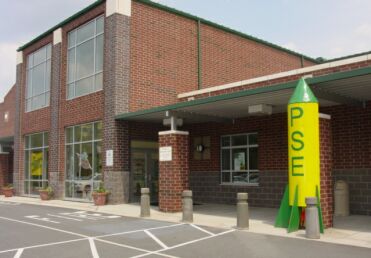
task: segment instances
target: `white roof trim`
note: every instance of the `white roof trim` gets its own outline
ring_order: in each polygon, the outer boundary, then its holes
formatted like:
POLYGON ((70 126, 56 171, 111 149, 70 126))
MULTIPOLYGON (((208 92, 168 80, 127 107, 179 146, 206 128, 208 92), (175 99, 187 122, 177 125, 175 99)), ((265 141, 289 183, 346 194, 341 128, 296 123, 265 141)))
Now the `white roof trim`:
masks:
POLYGON ((239 81, 218 86, 215 86, 203 89, 182 93, 177 95, 178 98, 185 98, 207 93, 233 88, 270 80, 277 79, 289 76, 295 75, 312 72, 328 68, 336 67, 349 64, 365 61, 371 60, 371 54, 366 54, 368 55, 364 55, 327 63, 297 69, 284 72, 277 73, 265 76, 258 77, 246 80, 239 81))

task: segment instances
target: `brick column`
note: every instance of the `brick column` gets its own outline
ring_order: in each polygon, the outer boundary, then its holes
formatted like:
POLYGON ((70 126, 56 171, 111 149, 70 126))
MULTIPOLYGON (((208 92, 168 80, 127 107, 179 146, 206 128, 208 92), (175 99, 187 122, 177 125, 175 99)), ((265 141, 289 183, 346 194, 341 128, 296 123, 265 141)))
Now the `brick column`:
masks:
POLYGON ((103 147, 104 151, 103 159, 104 181, 105 186, 111 193, 109 197, 109 204, 128 202, 129 196, 129 128, 127 123, 115 120, 116 115, 129 112, 130 61, 130 28, 131 0, 110 0, 106 2, 104 61, 104 109, 103 147), (113 164, 108 166, 105 159, 107 151, 113 151, 113 164))
POLYGON ((159 133, 160 158, 159 167, 159 207, 161 211, 170 212, 178 212, 182 210, 182 199, 181 195, 183 190, 189 189, 189 133, 181 131, 164 131, 159 133), (165 160, 161 158, 161 154, 164 147, 171 147, 171 157, 165 160))
POLYGON ((59 149, 60 145, 65 143, 59 141, 60 137, 59 136, 60 133, 59 128, 59 107, 61 80, 61 71, 62 37, 62 30, 59 28, 53 32, 53 41, 51 65, 51 93, 50 97, 51 121, 51 126, 49 134, 49 162, 48 166, 49 174, 49 185, 53 188, 54 192, 54 197, 58 199, 63 197, 63 188, 64 190, 63 178, 60 178, 60 162, 59 149))
POLYGON ((13 178, 13 183, 16 194, 21 195, 23 194, 24 187, 23 182, 22 173, 20 173, 23 167, 23 154, 22 156, 23 148, 23 141, 21 133, 21 126, 22 106, 23 108, 22 101, 22 89, 24 89, 24 85, 25 69, 23 61, 23 52, 21 51, 17 53, 16 80, 15 90, 16 92, 16 98, 15 102, 16 106, 14 128, 15 126, 14 139, 14 164, 13 169, 14 167, 13 178))
POLYGON ((7 185, 8 183, 8 173, 10 168, 9 167, 9 154, 7 153, 0 153, 0 194, 2 194, 2 187, 7 185))
POLYGON ((320 114, 320 172, 321 194, 321 206, 323 214, 323 220, 325 227, 332 227, 333 223, 333 191, 332 168, 333 161, 332 152, 332 140, 331 117, 328 115, 320 114))

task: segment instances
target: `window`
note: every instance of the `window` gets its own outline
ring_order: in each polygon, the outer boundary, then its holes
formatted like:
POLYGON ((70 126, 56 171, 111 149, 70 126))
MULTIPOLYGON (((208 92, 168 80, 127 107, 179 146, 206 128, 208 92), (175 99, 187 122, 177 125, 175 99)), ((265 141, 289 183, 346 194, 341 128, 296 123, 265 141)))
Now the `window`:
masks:
POLYGON ((38 191, 47 185, 48 181, 48 134, 47 132, 35 134, 25 136, 25 182, 24 180, 25 188, 25 195, 39 195, 38 191))
POLYGON ((258 183, 259 178, 258 171, 258 154, 257 133, 252 133, 250 134, 244 134, 224 136, 221 137, 221 183, 258 183))
POLYGON ((66 189, 65 194, 66 198, 81 199, 89 201, 91 200, 91 194, 93 189, 97 189, 102 180, 102 122, 97 122, 93 123, 85 124, 66 128, 66 189))
POLYGON ((48 44, 40 49, 28 55, 27 64, 27 79, 26 86, 27 84, 26 97, 26 112, 32 111, 38 109, 49 106, 50 98, 51 67, 51 44, 48 44))
POLYGON ((68 33, 68 69, 67 75, 68 79, 67 86, 67 98, 70 99, 88 94, 103 89, 103 57, 104 23, 104 17, 101 16, 68 33))

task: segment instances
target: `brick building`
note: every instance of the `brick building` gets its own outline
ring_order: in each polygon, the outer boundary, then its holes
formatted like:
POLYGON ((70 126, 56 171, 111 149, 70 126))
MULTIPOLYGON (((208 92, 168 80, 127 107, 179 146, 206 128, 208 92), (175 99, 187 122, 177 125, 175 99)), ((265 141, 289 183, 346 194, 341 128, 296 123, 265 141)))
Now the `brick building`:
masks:
POLYGON ((60 199, 91 201, 91 193, 102 181, 110 191, 109 203, 137 202, 141 187, 150 187, 152 203, 159 203, 160 210, 175 211, 180 209, 180 196, 183 189, 193 189, 195 202, 234 203, 237 191, 248 191, 251 206, 278 207, 287 179, 287 123, 286 106, 297 80, 304 76, 320 101, 321 199, 326 225, 332 226, 334 180, 345 179, 350 185, 351 213, 371 215, 371 136, 371 112, 370 107, 371 57, 368 53, 322 62, 194 16, 147 0, 109 0, 96 2, 62 22, 18 49, 15 97, 16 109, 14 137, 14 167, 13 180, 18 195, 35 196, 41 187, 51 185, 60 199))
POLYGON ((15 87, 13 86, 9 91, 4 98, 4 101, 0 105, 0 194, 3 186, 5 186, 12 183, 13 169, 13 152, 14 130, 15 106, 15 87))

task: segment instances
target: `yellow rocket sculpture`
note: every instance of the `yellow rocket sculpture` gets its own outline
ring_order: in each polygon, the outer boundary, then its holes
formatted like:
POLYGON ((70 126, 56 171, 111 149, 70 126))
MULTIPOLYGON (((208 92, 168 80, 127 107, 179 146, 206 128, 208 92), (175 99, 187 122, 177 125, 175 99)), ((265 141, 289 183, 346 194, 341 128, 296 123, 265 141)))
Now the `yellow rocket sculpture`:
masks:
POLYGON ((289 232, 296 231, 299 227, 300 215, 306 205, 305 200, 306 197, 317 197, 321 231, 323 232, 322 217, 319 203, 320 183, 320 165, 319 142, 319 120, 318 101, 304 79, 300 79, 288 104, 288 163, 288 174, 289 182, 284 194, 278 216, 277 215, 275 227, 287 227, 289 232))

